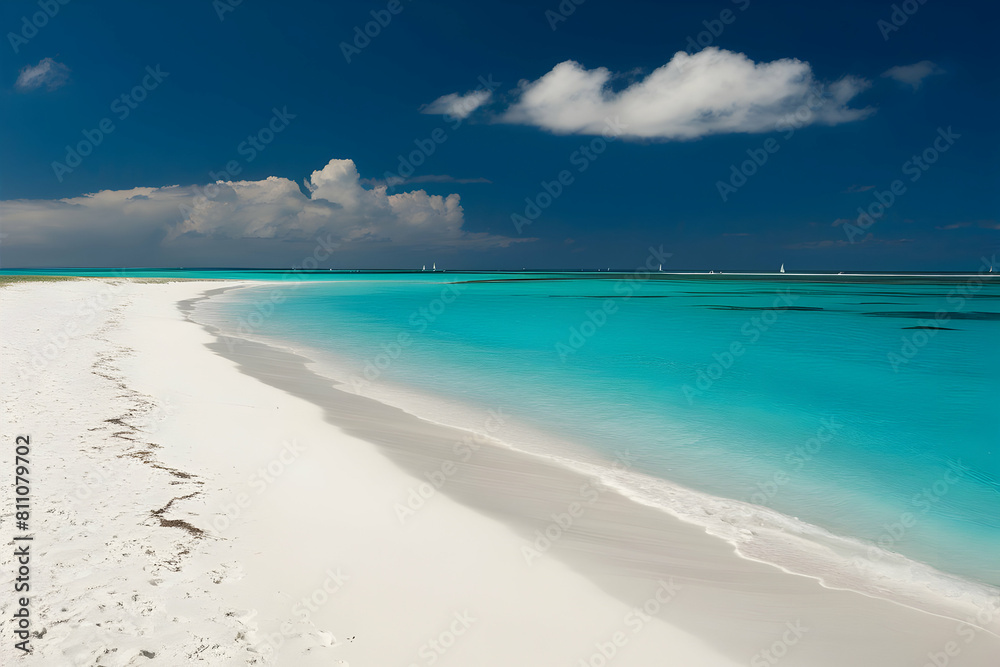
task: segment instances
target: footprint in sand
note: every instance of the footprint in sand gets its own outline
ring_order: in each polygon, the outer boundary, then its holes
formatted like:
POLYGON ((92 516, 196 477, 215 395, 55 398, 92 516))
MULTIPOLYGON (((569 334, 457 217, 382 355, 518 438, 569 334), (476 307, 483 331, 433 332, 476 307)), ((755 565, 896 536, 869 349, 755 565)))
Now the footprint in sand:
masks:
POLYGON ((310 634, 321 646, 329 648, 337 646, 340 644, 333 633, 320 630, 310 634))
POLYGON ((208 575, 214 584, 231 583, 241 580, 245 576, 245 572, 241 563, 235 562, 223 564, 218 568, 209 572, 208 575))

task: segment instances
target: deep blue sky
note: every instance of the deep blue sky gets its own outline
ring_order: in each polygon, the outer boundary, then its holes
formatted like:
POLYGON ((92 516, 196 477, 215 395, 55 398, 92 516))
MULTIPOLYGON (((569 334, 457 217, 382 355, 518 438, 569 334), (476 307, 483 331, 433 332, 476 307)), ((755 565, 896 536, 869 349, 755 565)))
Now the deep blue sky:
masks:
MULTIPOLYGON (((0 200, 58 200, 101 191, 204 185, 232 159, 244 168, 236 180, 289 179, 299 184, 334 158, 353 160, 362 179, 380 179, 438 127, 448 135, 413 175, 449 177, 453 182, 416 182, 392 190, 461 196, 462 230, 534 241, 469 247, 391 239, 349 245, 323 266, 389 268, 436 262, 449 268, 629 268, 645 260, 650 244, 673 252, 670 269, 773 270, 783 261, 790 270, 974 270, 1000 246, 996 36, 998 12, 995 3, 929 0, 885 39, 877 23, 893 14, 889 2, 617 2, 586 0, 553 31, 544 12, 558 9, 559 1, 486 3, 410 1, 348 64, 339 46, 389 3, 244 0, 220 20, 212 1, 69 3, 14 52, 8 35, 0 45, 3 150, 0 154, 0 200), (618 138, 581 174, 570 164, 571 153, 594 138, 590 133, 555 134, 544 127, 498 122, 520 79, 535 81, 566 60, 627 75, 610 83, 617 91, 666 64, 726 8, 736 17, 710 44, 762 64, 788 57, 808 62, 815 80, 827 84, 849 75, 871 83, 846 106, 873 109, 866 117, 833 125, 809 124, 788 137, 780 131, 718 133, 687 140, 618 138), (419 112, 442 94, 470 92, 487 75, 501 84, 491 101, 455 128, 442 116, 419 112), (520 235, 510 218, 563 169, 574 170, 574 182, 520 235), (876 224, 849 243, 843 227, 898 178, 907 188, 876 224), (77 168, 57 179, 52 164, 107 116, 116 126, 77 168), (770 137, 781 147, 725 202, 717 184, 770 137), (284 107, 296 118, 249 164, 237 146, 284 107), (123 120, 109 110, 112 101, 142 81, 147 65, 170 74, 123 120), (915 183, 902 171, 906 160, 932 146, 940 127, 960 136, 915 183), (22 72, 48 58, 67 70, 50 85, 26 89, 15 84, 22 72), (882 73, 926 61, 934 72, 912 85, 882 73)), ((176 239, 158 229, 112 234, 83 217, 72 233, 62 233, 67 217, 42 225, 46 202, 35 201, 30 220, 4 211, 3 265, 150 264, 288 266, 312 246, 299 238, 189 237, 176 239)), ((40 11, 37 2, 8 1, 0 4, 2 32, 21 33, 23 17, 40 11)))

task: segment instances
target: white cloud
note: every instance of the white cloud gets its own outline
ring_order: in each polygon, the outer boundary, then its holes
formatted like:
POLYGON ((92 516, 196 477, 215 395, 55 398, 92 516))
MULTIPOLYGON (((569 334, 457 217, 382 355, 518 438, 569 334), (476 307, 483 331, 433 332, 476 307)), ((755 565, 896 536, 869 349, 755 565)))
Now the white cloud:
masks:
POLYGON ((455 93, 443 95, 421 109, 421 113, 446 115, 458 119, 464 119, 489 100, 492 96, 492 92, 488 90, 475 90, 462 95, 455 93))
POLYGON ((891 78, 899 82, 912 86, 914 91, 920 88, 924 79, 932 75, 942 74, 945 70, 929 60, 925 60, 914 64, 905 66, 896 66, 889 69, 881 75, 884 77, 891 78))
POLYGON ((633 138, 692 139, 714 134, 767 132, 775 129, 777 125, 799 111, 797 122, 801 124, 802 109, 809 111, 805 122, 832 125, 857 120, 870 114, 872 110, 848 108, 846 104, 869 85, 868 81, 848 76, 826 86, 815 81, 809 64, 795 59, 782 59, 767 63, 755 63, 744 55, 712 47, 692 55, 682 52, 644 78, 615 91, 609 84, 618 77, 604 67, 588 70, 575 61, 564 61, 534 82, 521 81, 519 99, 500 117, 502 122, 532 125, 560 134, 601 134, 620 123, 620 135, 633 138))
MULTIPOLYGON (((273 242, 310 243, 319 236, 330 237, 346 251, 363 249, 374 244, 381 248, 403 249, 496 248, 523 240, 466 231, 459 195, 438 196, 417 190, 388 195, 385 187, 363 188, 353 160, 333 160, 306 180, 307 195, 291 180, 273 176, 261 181, 219 181, 204 188, 193 186, 142 187, 125 190, 105 190, 77 197, 54 200, 0 200, 0 217, 4 222, 6 262, 9 266, 19 251, 30 250, 30 258, 117 248, 128 254, 150 254, 196 240, 271 242, 270 248, 282 247, 273 242)), ((52 260, 63 265, 85 265, 65 259, 52 260)), ((131 265, 126 257, 118 265, 131 265)))
POLYGON ((48 90, 54 90, 66 83, 70 71, 67 66, 48 57, 43 59, 36 65, 22 68, 14 86, 21 91, 35 90, 44 86, 48 90))

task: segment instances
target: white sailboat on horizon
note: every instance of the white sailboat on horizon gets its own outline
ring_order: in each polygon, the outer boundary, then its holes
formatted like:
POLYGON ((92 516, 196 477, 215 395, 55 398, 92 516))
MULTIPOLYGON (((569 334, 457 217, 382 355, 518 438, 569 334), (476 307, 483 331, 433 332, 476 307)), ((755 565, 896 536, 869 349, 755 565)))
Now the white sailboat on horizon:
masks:
POLYGON ((779 272, 783 274, 785 271, 784 265, 783 262, 780 268, 779 272))

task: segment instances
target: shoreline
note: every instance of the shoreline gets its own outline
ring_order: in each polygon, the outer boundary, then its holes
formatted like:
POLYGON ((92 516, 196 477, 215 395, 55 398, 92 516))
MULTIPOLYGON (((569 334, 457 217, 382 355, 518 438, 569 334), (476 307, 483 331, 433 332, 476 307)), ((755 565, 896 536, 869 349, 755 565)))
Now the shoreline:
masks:
MULTIPOLYGON (((455 401, 380 380, 364 383, 364 390, 353 383, 347 362, 326 352, 266 336, 250 335, 248 341, 302 358, 291 362, 305 367, 299 371, 317 375, 339 391, 400 410, 419 420, 463 432, 484 432, 493 446, 560 466, 590 479, 597 479, 636 503, 664 512, 729 544, 741 557, 775 567, 784 572, 817 580, 825 588, 852 592, 938 614, 972 613, 989 604, 1000 605, 1000 588, 980 580, 947 571, 848 535, 838 534, 769 507, 690 488, 669 480, 627 467, 614 468, 612 459, 568 440, 521 424, 511 429, 513 418, 494 430, 488 421, 491 411, 474 410, 455 401)), ((202 298, 185 302, 184 309, 190 319, 195 301, 202 303, 231 289, 261 289, 252 283, 206 292, 202 298)), ((234 343, 246 334, 215 333, 227 342, 228 356, 238 362, 242 355, 232 354, 234 343)), ((213 332, 215 326, 195 321, 213 332)), ((995 625, 993 633, 1000 633, 1000 624, 995 625)))
MULTIPOLYGON (((684 538, 698 540, 691 535, 700 533, 709 542, 717 540, 722 543, 721 552, 731 549, 733 558, 763 566, 763 571, 747 566, 745 575, 764 578, 766 570, 776 569, 785 575, 810 581, 828 591, 856 595, 894 605, 921 614, 929 614, 957 621, 964 613, 966 618, 974 616, 977 609, 975 604, 954 605, 952 600, 899 596, 887 591, 877 594, 878 583, 873 583, 868 591, 859 591, 856 587, 831 585, 821 574, 799 571, 746 553, 735 540, 713 533, 708 525, 694 523, 667 509, 661 503, 645 502, 620 484, 617 489, 598 481, 581 470, 568 467, 569 461, 557 461, 517 449, 485 436, 475 455, 480 459, 465 481, 458 472, 449 472, 446 483, 434 490, 451 496, 480 512, 494 516, 509 524, 516 524, 524 540, 526 535, 537 539, 521 547, 527 561, 550 552, 537 547, 547 543, 541 528, 559 536, 551 543, 566 542, 563 560, 588 575, 610 568, 616 571, 600 580, 601 587, 623 600, 634 599, 634 593, 621 586, 621 578, 633 576, 639 571, 650 580, 659 581, 667 575, 654 549, 647 548, 641 555, 632 552, 625 560, 606 544, 595 544, 585 538, 573 540, 574 529, 584 533, 593 530, 585 513, 577 526, 566 520, 567 513, 551 512, 573 503, 572 499, 549 504, 546 509, 523 506, 512 512, 509 507, 494 502, 514 487, 518 471, 535 467, 533 473, 549 480, 565 477, 560 487, 568 495, 571 488, 583 489, 592 483, 597 494, 614 496, 605 508, 603 502, 594 505, 597 514, 643 514, 650 509, 641 522, 655 527, 648 530, 670 533, 663 525, 673 522, 674 538, 690 527, 694 532, 684 538), (578 562, 573 555, 574 550, 578 554, 589 554, 589 563, 578 562), (600 550, 599 557, 593 558, 594 552, 600 550), (558 522, 557 515, 563 516, 563 522, 558 522)), ((259 340, 235 339, 227 334, 228 346, 212 345, 213 351, 239 363, 243 372, 304 399, 324 406, 327 419, 366 441, 376 443, 399 465, 419 479, 442 470, 454 459, 454 454, 426 439, 421 439, 420 455, 415 454, 402 444, 417 430, 438 431, 431 438, 455 442, 462 441, 463 430, 421 418, 391 405, 348 391, 346 382, 319 375, 310 368, 312 360, 297 352, 280 349, 259 340), (294 378, 273 376, 255 365, 263 359, 286 370, 294 366, 294 378), (366 410, 382 411, 382 419, 370 419, 351 428, 349 412, 366 410), (385 432, 384 424, 402 418, 409 422, 395 438, 385 432), (323 395, 333 388, 341 395, 330 399, 323 395), (380 423, 376 428, 365 428, 366 423, 380 423)), ((937 574, 993 592, 992 587, 942 573, 899 556, 900 560, 926 568, 937 574)), ((602 540, 613 541, 609 536, 616 521, 598 518, 593 523, 605 530, 602 540)), ((981 629, 1000 639, 1000 623, 991 615, 992 623, 984 623, 981 629)), ((190 300, 181 307, 190 317, 196 300, 190 300)), ((828 569, 826 577, 837 581, 838 574, 828 569)), ((209 332, 215 327, 201 323, 209 332)), ((819 562, 819 570, 830 562, 819 562)), ((468 443, 470 436, 466 432, 463 439, 468 443)), ((705 494, 688 492, 708 499, 705 494)), ((684 621, 676 620, 677 625, 685 626, 684 621)), ((581 491, 579 501, 588 492, 581 491)), ((742 623, 751 614, 742 615, 742 623)), ((212 298, 206 291, 203 298, 212 298)), ((487 421, 485 431, 491 430, 487 421)), ((730 562, 726 568, 735 569, 730 562)), ((217 338, 223 334, 215 330, 217 338)), ((762 510, 777 515, 773 510, 762 510)))
MULTIPOLYGON (((52 657, 91 654, 95 665, 108 647, 122 648, 114 664, 130 664, 150 651, 167 660, 197 655, 254 664, 428 664, 430 654, 441 664, 593 664, 612 650, 616 665, 646 665, 665 657, 689 665, 744 664, 780 644, 786 665, 921 664, 955 640, 961 651, 949 664, 988 665, 1000 646, 997 636, 947 618, 856 593, 825 588, 818 581, 739 556, 727 542, 658 509, 643 506, 584 474, 411 415, 393 407, 340 390, 308 368, 306 358, 256 343, 239 344, 234 351, 180 313, 181 303, 202 297, 213 285, 123 282, 121 299, 42 380, 30 405, 10 392, 7 419, 64 442, 66 488, 80 472, 69 455, 95 457, 115 478, 116 517, 83 499, 80 517, 95 512, 82 538, 64 513, 41 515, 46 532, 61 539, 40 552, 40 568, 64 550, 62 586, 41 590, 39 608, 49 634, 33 641, 52 657), (139 427, 143 439, 156 444, 147 460, 95 446, 87 429, 116 420, 123 402, 118 384, 164 410, 155 428, 139 427), (135 548, 104 552, 97 544, 123 531, 175 555, 150 578, 148 554, 135 548), (446 480, 403 522, 394 506, 407 492, 441 477, 446 480), (75 561, 87 538, 99 557, 81 581, 75 561), (86 405, 59 391, 66 380, 94 390, 86 405), (151 608, 100 608, 134 595, 151 608), (469 460, 456 460, 455 442, 470 448, 469 460), (112 363, 114 371, 99 377, 89 366, 112 363), (91 614, 110 616, 95 634, 91 614), (137 623, 148 646, 130 638, 137 623), (70 609, 68 623, 59 623, 61 605, 70 609), (153 484, 135 474, 136 470, 156 476, 153 484), (535 531, 552 538, 544 549, 535 531), (436 639, 453 643, 439 654, 436 639), (176 521, 204 532, 200 538, 176 521), (539 553, 526 561, 525 546, 539 553)), ((20 287, 0 297, 25 316, 98 289, 82 281, 20 287)), ((11 363, 31 352, 33 330, 5 320, 5 354, 11 363)), ((56 481, 54 458, 38 474, 56 481)), ((0 609, 7 618, 9 597, 1 597, 0 609)), ((50 312, 54 331, 63 322, 50 312)))

